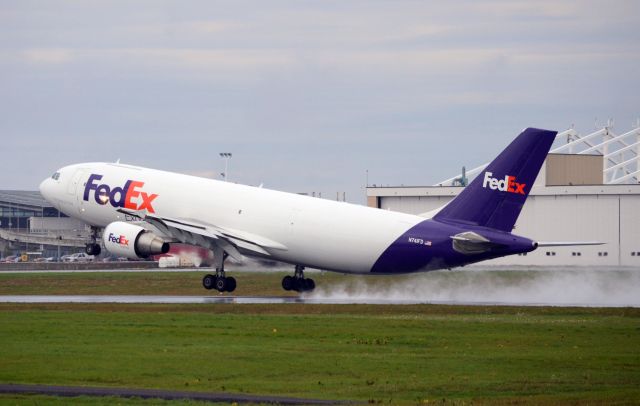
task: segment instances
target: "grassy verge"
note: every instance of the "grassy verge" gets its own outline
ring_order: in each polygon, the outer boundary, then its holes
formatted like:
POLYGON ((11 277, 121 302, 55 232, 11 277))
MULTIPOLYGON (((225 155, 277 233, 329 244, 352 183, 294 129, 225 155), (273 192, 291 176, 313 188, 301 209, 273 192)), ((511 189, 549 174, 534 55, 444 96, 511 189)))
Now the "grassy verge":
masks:
MULTIPOLYGON (((136 272, 54 273, 46 273, 0 274, 0 295, 56 295, 60 294, 95 295, 218 295, 218 292, 206 291, 202 286, 202 277, 212 270, 202 269, 194 272, 154 272, 153 270, 136 272)), ((233 295, 272 295, 285 296, 298 294, 284 291, 281 286, 281 279, 287 274, 283 272, 249 272, 237 273, 228 273, 234 276, 238 282, 237 288, 233 295)), ((330 284, 353 279, 354 277, 332 273, 308 273, 319 284, 330 284)))
MULTIPOLYGON (((125 398, 115 397, 91 397, 87 396, 71 397, 42 396, 40 395, 22 395, 0 394, 0 404, 15 405, 27 405, 31 406, 35 405, 64 406, 68 405, 81 406, 109 406, 116 405, 127 406, 132 405, 165 406, 202 406, 204 402, 196 401, 166 401, 158 399, 125 398)), ((211 405, 220 403, 214 403, 206 402, 211 405)))
MULTIPOLYGON (((633 287, 640 283, 637 271, 616 271, 598 272, 591 270, 563 270, 544 272, 526 271, 481 271, 433 272, 418 275, 370 276, 345 275, 328 272, 307 272, 307 277, 312 277, 316 281, 317 289, 327 293, 336 291, 351 292, 373 292, 383 296, 385 292, 402 299, 402 292, 414 297, 438 299, 440 292, 449 292, 450 297, 492 301, 508 296, 517 301, 519 294, 532 297, 531 301, 552 301, 566 295, 587 303, 591 299, 601 304, 604 296, 609 299, 617 293, 622 303, 636 302, 633 287), (548 289, 555 294, 529 296, 541 289, 548 289)), ((45 273, 34 272, 24 273, 0 273, 0 295, 191 295, 219 295, 214 291, 206 291, 201 284, 202 278, 211 269, 199 269, 192 271, 170 272, 158 272, 154 270, 131 272, 45 273)), ((241 296, 289 296, 298 294, 284 291, 281 287, 282 277, 292 272, 258 272, 237 271, 232 268, 229 273, 237 279, 237 288, 232 295, 241 296)))
POLYGON ((302 305, 7 305, 0 305, 0 382, 162 388, 201 391, 223 391, 354 400, 400 404, 444 402, 555 404, 578 403, 633 403, 640 399, 640 310, 634 309, 519 308, 446 306, 302 305))

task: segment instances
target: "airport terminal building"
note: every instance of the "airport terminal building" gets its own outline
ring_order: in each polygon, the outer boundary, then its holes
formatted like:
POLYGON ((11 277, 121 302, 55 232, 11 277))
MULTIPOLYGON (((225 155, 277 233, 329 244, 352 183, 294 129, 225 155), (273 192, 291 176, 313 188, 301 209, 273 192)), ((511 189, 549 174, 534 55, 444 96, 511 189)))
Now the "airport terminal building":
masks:
MULTIPOLYGON (((606 244, 592 246, 542 247, 530 253, 491 260, 487 264, 534 266, 552 265, 559 266, 629 266, 640 267, 640 189, 639 178, 640 128, 620 136, 612 135, 610 129, 604 128, 598 135, 569 139, 567 143, 556 149, 548 156, 524 206, 513 232, 538 241, 552 242, 575 241, 598 241, 606 244), (577 152, 564 153, 571 147, 579 148, 580 141, 588 137, 591 143, 577 152), (620 141, 617 148, 613 148, 620 141)), ((461 192, 466 182, 463 175, 432 186, 412 187, 367 187, 368 206, 414 214, 426 213, 445 205, 461 192)), ((484 170, 484 165, 473 170, 477 174, 484 170)), ((559 137, 567 136, 560 132, 559 137)))
POLYGON ((0 195, 0 258, 27 253, 38 253, 44 257, 55 257, 81 251, 89 234, 87 226, 79 220, 73 219, 60 212, 45 200, 38 191, 8 190, 1 190, 0 195))

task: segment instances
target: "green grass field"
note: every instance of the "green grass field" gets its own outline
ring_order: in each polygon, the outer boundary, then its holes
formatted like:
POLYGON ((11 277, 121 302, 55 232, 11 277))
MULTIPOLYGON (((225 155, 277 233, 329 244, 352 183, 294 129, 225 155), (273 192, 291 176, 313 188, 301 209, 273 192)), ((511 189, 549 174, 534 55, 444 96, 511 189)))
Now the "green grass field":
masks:
MULTIPOLYGON (((83 396, 70 398, 68 397, 42 396, 38 395, 4 395, 0 394, 0 404, 15 405, 38 405, 61 406, 71 405, 78 406, 105 406, 118 405, 127 406, 131 405, 156 406, 201 406, 206 403, 199 401, 165 401, 158 399, 134 399, 111 397, 91 397, 83 396)), ((205 404, 214 404, 208 402, 205 404)))
MULTIPOLYGON (((194 272, 154 272, 153 270, 137 272, 131 272, 45 273, 24 273, 20 274, 0 273, 0 295, 24 294, 29 295, 83 294, 94 295, 207 295, 218 295, 218 291, 206 291, 202 285, 202 277, 212 270, 202 269, 194 272)), ((287 273, 275 272, 252 272, 236 273, 228 273, 238 279, 238 286, 232 295, 276 295, 280 296, 297 295, 297 293, 285 292, 281 286, 281 279, 287 273)), ((333 273, 314 273, 313 278, 320 283, 328 284, 347 280, 351 277, 333 273)))
MULTIPOLYGON (((0 304, 0 382, 156 388, 279 395, 402 404, 638 404, 640 400, 640 309, 546 308, 414 305, 406 306, 368 305, 146 305, 0 304)), ((154 286, 143 283, 150 273, 128 274, 68 274, 0 275, 0 294, 54 293, 133 294, 203 294, 197 273, 154 274, 154 286)), ((111 404, 114 399, 3 395, 0 402, 14 404, 111 404)), ((280 274, 242 274, 246 293, 251 295, 260 284, 271 284, 276 295, 280 274)), ((160 402, 117 399, 120 404, 154 404, 160 402)), ((313 278, 338 278, 349 278, 341 275, 323 274, 313 278)), ((161 402, 165 404, 202 404, 197 402, 161 402)))

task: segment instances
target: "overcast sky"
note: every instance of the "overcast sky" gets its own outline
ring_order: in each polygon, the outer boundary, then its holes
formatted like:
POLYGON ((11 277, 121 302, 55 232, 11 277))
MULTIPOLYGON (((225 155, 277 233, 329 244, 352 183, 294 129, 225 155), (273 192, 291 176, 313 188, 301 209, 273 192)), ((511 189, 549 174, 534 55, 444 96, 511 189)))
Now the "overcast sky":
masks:
POLYGON ((462 165, 473 167, 491 159, 527 125, 562 131, 572 125, 585 134, 610 117, 615 118, 615 131, 629 131, 640 114, 640 1, 372 1, 0 1, 0 134, 2 144, 0 189, 33 189, 59 166, 86 161, 116 161, 212 177, 224 171, 219 152, 232 152, 230 180, 293 192, 322 192, 323 197, 335 198, 336 191, 346 191, 348 201, 364 203, 365 170, 372 184, 430 185, 458 173, 462 165))

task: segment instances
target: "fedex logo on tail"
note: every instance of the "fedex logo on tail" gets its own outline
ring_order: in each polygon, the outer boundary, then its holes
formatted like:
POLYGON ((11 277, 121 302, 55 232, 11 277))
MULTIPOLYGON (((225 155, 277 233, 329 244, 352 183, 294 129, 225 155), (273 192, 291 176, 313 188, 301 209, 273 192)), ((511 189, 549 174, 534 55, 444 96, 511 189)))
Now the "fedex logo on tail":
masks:
POLYGON ((507 175, 502 179, 498 179, 493 177, 493 173, 487 171, 484 175, 483 188, 489 188, 492 190, 498 190, 503 192, 514 193, 525 195, 524 189, 527 184, 516 182, 516 177, 507 175))
POLYGON ((111 188, 108 184, 99 184, 96 182, 101 180, 103 176, 96 174, 91 174, 88 179, 84 191, 83 200, 88 202, 91 191, 94 191, 94 198, 96 202, 101 205, 105 205, 109 203, 115 208, 125 208, 133 210, 146 210, 150 213, 155 213, 152 203, 154 199, 159 196, 156 194, 150 194, 141 190, 144 186, 144 182, 127 180, 124 186, 111 188))

